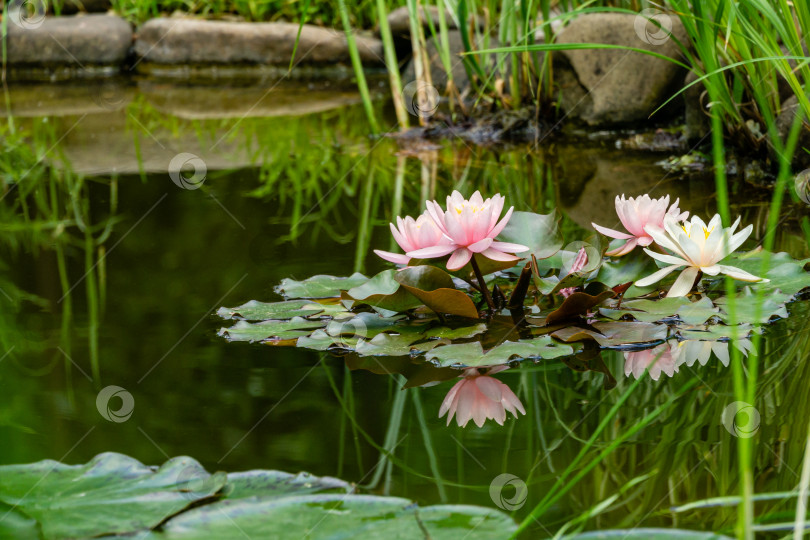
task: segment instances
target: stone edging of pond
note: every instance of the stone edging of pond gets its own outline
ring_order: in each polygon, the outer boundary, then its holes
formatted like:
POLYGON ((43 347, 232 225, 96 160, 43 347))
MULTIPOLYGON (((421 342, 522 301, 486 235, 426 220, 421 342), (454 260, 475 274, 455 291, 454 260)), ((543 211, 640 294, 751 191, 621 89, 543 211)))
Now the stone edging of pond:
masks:
MULTIPOLYGON (((188 74, 187 66, 210 67, 211 74, 228 77, 258 69, 261 74, 269 68, 287 68, 295 51, 294 65, 317 73, 318 68, 324 68, 328 76, 351 67, 346 35, 340 31, 306 24, 301 27, 296 23, 276 22, 259 23, 220 21, 176 17, 158 18, 147 21, 134 32, 129 22, 115 15, 93 13, 18 21, 9 17, 7 37, 7 71, 11 80, 60 80, 113 75, 123 72, 152 73, 163 68, 165 74, 188 74)), ((382 41, 372 36, 356 35, 355 39, 363 64, 368 68, 384 68, 382 41)))

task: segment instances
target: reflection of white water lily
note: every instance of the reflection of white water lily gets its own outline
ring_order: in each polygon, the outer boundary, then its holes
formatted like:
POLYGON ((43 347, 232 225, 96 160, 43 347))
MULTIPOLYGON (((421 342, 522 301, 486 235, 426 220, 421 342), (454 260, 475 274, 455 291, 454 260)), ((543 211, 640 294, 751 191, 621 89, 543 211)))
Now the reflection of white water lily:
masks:
MULTIPOLYGON (((713 352, 724 367, 729 367, 729 341, 717 341, 689 340, 677 341, 671 340, 667 342, 646 350, 630 352, 624 352, 625 360, 625 375, 637 378, 647 369, 650 377, 654 380, 658 380, 662 372, 670 377, 679 371, 679 367, 684 364, 691 368, 697 360, 701 366, 706 366, 713 352)), ((733 342, 744 356, 748 355, 752 347, 751 341, 745 337, 733 342)))
MULTIPOLYGON (((697 360, 701 366, 706 365, 712 352, 724 366, 728 367, 730 362, 729 351, 729 342, 723 341, 686 340, 672 345, 671 354, 677 366, 685 364, 691 368, 697 360)), ((745 357, 751 350, 752 345, 750 340, 744 338, 734 341, 735 345, 745 357)))
POLYGON ((678 369, 677 365, 673 356, 669 345, 665 343, 657 346, 653 348, 640 351, 628 352, 624 352, 625 360, 625 375, 628 376, 632 373, 635 378, 639 378, 646 368, 649 375, 653 380, 658 380, 662 372, 671 377, 678 369))
POLYGON ((752 231, 751 225, 735 234, 740 218, 729 228, 722 227, 720 215, 715 215, 707 225, 696 215, 682 225, 670 216, 665 216, 663 228, 648 225, 645 229, 652 237, 658 245, 671 251, 676 255, 657 253, 645 248, 645 252, 659 261, 670 264, 651 275, 636 282, 638 287, 645 287, 657 282, 675 270, 686 266, 668 292, 667 297, 684 296, 690 292, 699 272, 712 276, 724 274, 736 279, 751 282, 768 281, 735 267, 717 264, 738 248, 748 237, 752 231))
POLYGON ((463 427, 472 419, 478 427, 482 427, 486 419, 491 418, 502 426, 506 418, 506 411, 511 412, 516 419, 519 413, 526 414, 524 407, 513 391, 505 384, 489 375, 509 368, 506 366, 496 366, 481 374, 477 368, 469 368, 464 370, 461 380, 456 383, 447 394, 440 408, 439 418, 448 413, 447 422, 448 426, 455 415, 458 426, 463 427))

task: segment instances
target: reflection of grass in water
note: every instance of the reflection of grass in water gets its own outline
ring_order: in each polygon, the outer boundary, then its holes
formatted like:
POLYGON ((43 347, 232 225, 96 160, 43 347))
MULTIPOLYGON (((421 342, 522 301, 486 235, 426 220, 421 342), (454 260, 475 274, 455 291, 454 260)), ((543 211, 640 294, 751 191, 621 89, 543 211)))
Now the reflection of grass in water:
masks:
MULTIPOLYGON (((117 179, 101 182, 109 186, 109 216, 96 222, 91 214, 90 201, 90 186, 85 179, 68 171, 46 166, 43 161, 46 155, 55 154, 49 158, 65 160, 58 147, 54 148, 55 132, 49 124, 37 123, 31 132, 7 130, 4 134, 5 159, 2 171, 6 194, 0 211, 3 215, 2 233, 5 244, 12 253, 22 250, 31 253, 54 249, 62 294, 57 304, 61 304, 62 314, 59 347, 63 350, 54 352, 54 362, 64 360, 69 389, 72 370, 70 360, 73 329, 73 292, 81 281, 86 293, 88 347, 90 352, 91 372, 97 385, 100 381, 100 366, 98 350, 98 331, 106 293, 104 245, 112 233, 117 211, 117 179), (83 252, 84 275, 70 276, 68 272, 68 252, 83 252)), ((49 309, 57 306, 36 298, 37 303, 49 309)), ((19 292, 19 298, 35 300, 29 295, 19 292)))
MULTIPOLYGON (((337 393, 344 409, 344 433, 353 435, 359 470, 364 472, 373 465, 360 462, 360 443, 371 446, 384 457, 377 480, 385 487, 393 484, 401 473, 416 483, 435 482, 443 486, 449 501, 463 498, 487 504, 487 484, 496 468, 533 470, 538 449, 551 460, 548 473, 541 468, 529 478, 530 498, 521 515, 537 504, 551 522, 562 524, 575 515, 590 527, 586 514, 601 512, 607 522, 632 525, 639 519, 668 520, 668 514, 646 515, 669 505, 698 499, 713 493, 732 493, 739 485, 734 444, 719 424, 719 412, 737 389, 727 373, 708 370, 696 373, 716 394, 698 388, 679 398, 675 385, 626 382, 605 396, 598 376, 577 377, 533 369, 520 370, 522 399, 537 415, 537 422, 510 423, 504 446, 510 450, 501 463, 482 463, 487 469, 481 473, 450 435, 475 450, 476 436, 469 431, 433 429, 436 403, 425 403, 421 417, 415 401, 413 414, 405 397, 391 415, 389 436, 379 445, 359 420, 350 383, 337 393), (608 507, 584 513, 569 501, 576 498, 590 503, 613 500, 608 507), (445 478, 452 469, 445 452, 458 448, 456 483, 445 478), (634 431, 638 418, 650 418, 644 431, 634 431), (587 418, 581 418, 583 402, 595 404, 587 418), (556 482, 560 472, 568 470, 567 481, 556 482), (657 471, 656 477, 638 480, 657 471), (678 407, 666 408, 677 399, 678 407)), ((274 119, 273 130, 262 119, 245 119, 230 137, 250 145, 262 174, 248 196, 278 203, 268 222, 287 224, 290 233, 277 242, 302 242, 326 233, 340 243, 362 246, 396 214, 418 212, 425 197, 441 198, 453 188, 503 193, 531 209, 548 211, 557 205, 560 179, 552 158, 507 151, 496 159, 491 151, 449 146, 416 159, 393 158, 394 144, 383 140, 367 158, 364 153, 378 142, 367 140, 356 110, 303 119, 274 119)), ((90 214, 90 187, 86 180, 40 166, 21 184, 13 206, 2 205, 1 212, 12 211, 3 223, 20 231, 6 237, 20 249, 35 251, 52 242, 52 232, 62 227, 56 244, 63 292, 73 285, 66 274, 71 253, 79 253, 85 266, 100 258, 98 249, 113 222, 105 219, 93 226, 90 214)), ((772 410, 807 411, 802 385, 805 373, 792 377, 790 388, 783 393, 778 384, 787 377, 793 362, 808 352, 808 342, 794 337, 790 341, 774 338, 763 342, 763 380, 755 385, 762 393, 774 388, 772 410), (790 351, 780 348, 790 342, 790 351)), ((193 130, 207 142, 233 126, 233 120, 186 121, 154 115, 145 107, 142 119, 150 129, 193 130)), ((735 509, 724 508, 682 518, 698 527, 712 520, 716 529, 729 529, 735 509)), ((44 128, 28 143, 20 139, 20 148, 47 149, 53 133, 44 128)), ((771 483, 756 490, 789 489, 794 485, 785 466, 771 483)), ((787 438, 783 460, 797 470, 801 445, 787 438)), ((772 450, 764 445, 751 448, 748 470, 753 471, 753 462, 769 463, 772 450)), ((40 155, 35 151, 17 158, 3 178, 9 178, 40 155)), ((98 272, 95 302, 100 307, 88 316, 100 320, 103 305, 104 273, 98 272)), ((763 407, 762 439, 779 437, 763 407)), ((567 238, 582 236, 581 228, 566 217, 561 223, 567 238)), ((357 248, 355 266, 366 262, 367 249, 357 248)), ((115 180, 100 182, 114 196, 115 180)), ((73 324, 70 308, 61 320, 73 324)), ((799 324, 795 316, 784 324, 799 324)), ((783 508, 773 502, 773 513, 783 508)), ((401 391, 393 384, 391 395, 401 391)), ((807 331, 801 325, 794 333, 807 331)))

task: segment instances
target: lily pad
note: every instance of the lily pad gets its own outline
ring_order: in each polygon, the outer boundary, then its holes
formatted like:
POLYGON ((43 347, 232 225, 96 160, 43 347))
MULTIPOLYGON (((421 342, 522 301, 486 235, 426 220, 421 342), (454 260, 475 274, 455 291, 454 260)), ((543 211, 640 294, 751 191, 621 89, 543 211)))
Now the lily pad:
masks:
POLYGON ((553 325, 568 320, 585 315, 588 311, 615 295, 612 290, 608 290, 602 292, 595 296, 582 292, 575 292, 571 294, 565 299, 560 307, 550 313, 546 319, 546 325, 553 325))
POLYGON ((288 298, 319 298, 336 297, 340 295, 341 291, 350 289, 358 286, 368 281, 367 277, 359 273, 355 273, 348 277, 338 277, 327 275, 317 275, 309 278, 302 281, 298 281, 288 278, 283 279, 279 285, 275 288, 276 292, 288 298))
POLYGON ((498 510, 472 506, 450 505, 419 507, 408 499, 355 494, 350 484, 334 478, 262 470, 228 474, 222 472, 210 475, 193 459, 185 457, 173 458, 156 470, 122 454, 106 453, 98 456, 85 465, 70 466, 48 460, 36 463, 0 467, 0 510, 15 506, 0 524, 0 535, 10 538, 29 538, 33 528, 35 538, 63 539, 108 536, 157 540, 218 540, 224 538, 272 538, 303 537, 315 539, 354 538, 419 538, 450 539, 462 537, 473 539, 506 538, 516 530, 514 520, 498 510))
POLYGON ((44 538, 69 538, 98 536, 104 534, 121 534, 151 528, 196 502, 210 497, 225 486, 227 479, 226 473, 208 474, 194 459, 183 457, 171 459, 158 469, 154 470, 129 457, 114 453, 103 453, 86 464, 71 466, 49 460, 23 465, 0 466, 0 501, 16 508, 39 523, 44 538), (201 479, 207 489, 197 489, 201 479))
POLYGON ((668 329, 666 325, 643 322, 598 322, 591 325, 595 330, 577 327, 568 327, 555 331, 551 335, 566 342, 573 342, 587 340, 593 340, 603 347, 616 347, 629 344, 654 342, 666 339, 668 329))
POLYGON ((256 342, 272 340, 282 340, 293 339, 308 335, 313 329, 322 327, 326 324, 322 321, 313 321, 299 317, 295 317, 290 320, 271 320, 254 323, 242 320, 237 322, 233 327, 219 329, 218 335, 224 337, 230 341, 239 341, 256 342))
POLYGON ((647 528, 635 528, 627 530, 619 530, 593 531, 576 535, 568 538, 576 540, 625 539, 632 540, 733 540, 729 537, 710 532, 675 529, 647 528))
MULTIPOLYGON (((766 272, 764 276, 771 281, 749 284, 753 289, 762 288, 767 292, 778 290, 792 297, 800 291, 810 286, 810 274, 805 270, 805 266, 810 263, 810 259, 796 260, 785 252, 771 254, 769 262, 770 269, 766 272)), ((761 276, 761 267, 764 254, 763 250, 756 250, 746 253, 735 253, 724 260, 723 264, 736 267, 757 276, 761 276)), ((722 289, 722 282, 716 286, 722 289)))
POLYGON ((224 319, 242 319, 250 321, 261 321, 271 319, 290 319, 296 316, 307 316, 320 313, 325 310, 309 300, 296 300, 268 303, 251 300, 240 306, 233 308, 220 307, 217 311, 217 315, 224 319))
POLYGON ((462 506, 438 506, 419 508, 407 499, 366 495, 319 494, 276 498, 259 498, 233 501, 223 501, 191 510, 168 521, 159 532, 153 532, 144 538, 152 540, 206 540, 241 537, 254 538, 284 538, 292 535, 314 539, 353 538, 424 538, 426 533, 433 539, 449 539, 463 537, 473 540, 507 536, 516 529, 513 521, 501 512, 478 507, 462 506))
POLYGON ((402 312, 422 305, 421 301, 406 290, 395 279, 396 271, 390 269, 381 272, 365 282, 342 293, 345 305, 350 308, 358 304, 365 304, 395 312, 402 312))
POLYGON ((401 286, 431 309, 439 313, 451 314, 471 318, 478 318, 478 311, 469 296, 464 292, 455 289, 451 276, 440 269, 432 266, 423 265, 401 269, 394 278, 401 286))
MULTIPOLYGON (((735 320, 738 322, 744 321, 766 323, 774 316, 784 318, 788 317, 788 313, 785 304, 791 299, 791 295, 776 291, 771 291, 766 294, 762 301, 762 305, 757 309, 758 298, 756 294, 752 292, 750 288, 746 287, 741 295, 735 296, 735 320), (755 321, 759 312, 759 320, 755 321)), ((729 322, 731 318, 727 297, 721 297, 716 301, 722 312, 721 316, 725 322, 729 322)))
POLYGON ((485 353, 480 342, 473 342, 461 344, 454 344, 438 347, 427 353, 426 360, 432 361, 441 367, 453 366, 458 367, 477 367, 504 364, 513 358, 551 359, 573 354, 575 349, 570 345, 558 343, 548 336, 543 336, 529 340, 522 340, 515 342, 507 341, 491 349, 485 353))
POLYGON ((545 259, 557 253, 563 245, 563 238, 558 226, 559 217, 556 213, 550 214, 542 214, 520 211, 515 211, 506 226, 498 237, 499 241, 521 244, 529 247, 529 251, 515 254, 520 257, 527 258, 533 255, 538 259, 545 259))
POLYGON ((686 303, 677 310, 676 314, 685 324, 699 324, 704 323, 709 319, 719 315, 719 310, 708 297, 703 297, 697 301, 686 303))

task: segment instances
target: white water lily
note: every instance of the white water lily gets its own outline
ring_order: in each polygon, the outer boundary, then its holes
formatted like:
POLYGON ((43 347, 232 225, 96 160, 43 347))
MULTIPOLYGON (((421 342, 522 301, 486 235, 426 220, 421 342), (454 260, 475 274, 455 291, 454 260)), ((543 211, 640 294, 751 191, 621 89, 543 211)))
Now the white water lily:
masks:
POLYGON ((732 266, 717 264, 742 245, 752 232, 752 224, 734 234, 741 220, 739 217, 731 227, 726 228, 722 227, 720 214, 713 217, 707 225, 696 215, 681 225, 671 216, 665 216, 663 228, 649 225, 644 228, 658 245, 674 253, 674 255, 658 253, 645 248, 644 251, 653 258, 670 265, 659 270, 651 275, 636 282, 638 287, 645 287, 657 282, 675 270, 685 266, 683 270, 667 294, 667 297, 686 296, 691 290, 699 272, 712 276, 724 274, 735 279, 752 282, 769 281, 732 266))

